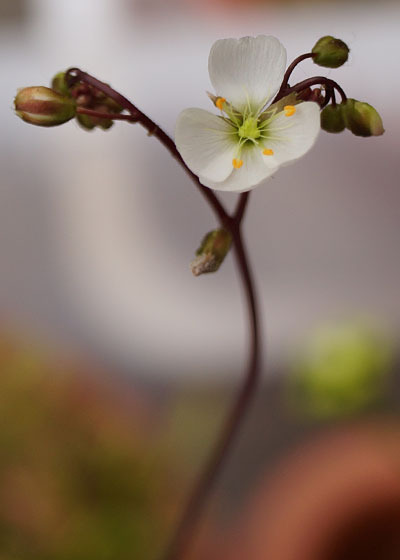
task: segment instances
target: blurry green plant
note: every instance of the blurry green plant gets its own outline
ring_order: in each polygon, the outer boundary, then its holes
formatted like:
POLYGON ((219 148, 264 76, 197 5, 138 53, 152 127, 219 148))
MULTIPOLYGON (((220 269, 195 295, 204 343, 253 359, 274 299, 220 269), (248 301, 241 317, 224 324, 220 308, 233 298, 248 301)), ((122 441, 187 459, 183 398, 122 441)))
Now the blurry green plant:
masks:
POLYGON ((137 558, 141 560, 155 558, 165 544, 166 532, 179 491, 171 478, 172 470, 168 469, 162 447, 150 425, 150 419, 144 403, 135 396, 123 398, 96 378, 47 361, 28 348, 0 339, 0 560, 109 560, 137 558))
POLYGON ((310 416, 320 418, 330 418, 346 416, 369 410, 381 404, 387 391, 389 377, 392 370, 394 358, 391 344, 386 339, 364 325, 346 324, 322 328, 318 330, 300 352, 293 364, 289 382, 290 403, 297 409, 310 416))

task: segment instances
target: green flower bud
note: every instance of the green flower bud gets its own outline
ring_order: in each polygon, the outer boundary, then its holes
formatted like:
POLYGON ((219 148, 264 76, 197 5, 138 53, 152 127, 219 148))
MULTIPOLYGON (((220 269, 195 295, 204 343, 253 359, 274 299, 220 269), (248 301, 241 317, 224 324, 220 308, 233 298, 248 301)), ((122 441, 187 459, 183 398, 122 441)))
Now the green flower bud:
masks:
POLYGON ((218 229, 210 232, 205 236, 199 248, 196 252, 197 257, 191 262, 191 269, 194 276, 198 276, 205 273, 214 272, 218 270, 230 248, 232 240, 230 232, 224 229, 218 229))
POLYGON ((66 77, 66 73, 64 72, 60 72, 54 76, 52 80, 51 86, 54 91, 61 94, 66 96, 70 96, 71 94, 70 89, 67 84, 66 77))
POLYGON ((29 87, 19 90, 14 100, 15 108, 17 115, 25 121, 31 124, 45 127, 60 125, 74 118, 76 113, 76 105, 74 100, 68 97, 64 96, 49 88, 41 86, 29 87))
POLYGON ((348 60, 349 48, 342 40, 329 36, 325 36, 318 40, 311 52, 315 55, 313 58, 314 63, 321 66, 331 68, 336 68, 341 66, 348 60))
POLYGON ((355 135, 364 137, 377 136, 382 135, 384 131, 382 120, 378 112, 372 106, 367 103, 358 101, 353 99, 347 99, 346 103, 343 106, 343 113, 346 127, 355 135))
POLYGON ((93 122, 93 118, 91 116, 80 114, 79 113, 76 115, 76 119, 80 126, 84 129, 89 131, 93 130, 96 126, 97 125, 93 122))
POLYGON ((337 133, 342 132, 345 128, 345 123, 343 114, 342 105, 328 105, 322 110, 321 115, 321 128, 326 131, 330 133, 337 133))
MULTIPOLYGON (((77 120, 80 126, 84 129, 90 131, 97 127, 98 127, 104 130, 108 130, 115 123, 110 119, 106 119, 78 113, 77 116, 77 120)), ((107 107, 101 106, 98 111, 108 113, 107 107)))

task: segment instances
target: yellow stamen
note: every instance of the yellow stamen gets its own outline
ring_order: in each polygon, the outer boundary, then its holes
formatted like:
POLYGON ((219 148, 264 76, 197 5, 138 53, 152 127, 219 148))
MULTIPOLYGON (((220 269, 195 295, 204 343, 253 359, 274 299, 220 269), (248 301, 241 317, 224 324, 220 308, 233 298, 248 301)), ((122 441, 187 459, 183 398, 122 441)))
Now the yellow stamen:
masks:
POLYGON ((226 99, 222 97, 218 97, 216 101, 215 102, 216 107, 222 111, 223 110, 223 106, 226 101, 226 99))
POLYGON ((243 160, 238 159, 234 158, 232 161, 232 164, 235 169, 239 169, 243 164, 243 160))
POLYGON ((296 111, 296 107, 291 105, 286 105, 288 106, 284 106, 284 111, 286 116, 289 117, 293 115, 296 111))
POLYGON ((270 156, 274 155, 274 150, 270 149, 265 149, 264 148, 263 153, 266 156, 270 156))

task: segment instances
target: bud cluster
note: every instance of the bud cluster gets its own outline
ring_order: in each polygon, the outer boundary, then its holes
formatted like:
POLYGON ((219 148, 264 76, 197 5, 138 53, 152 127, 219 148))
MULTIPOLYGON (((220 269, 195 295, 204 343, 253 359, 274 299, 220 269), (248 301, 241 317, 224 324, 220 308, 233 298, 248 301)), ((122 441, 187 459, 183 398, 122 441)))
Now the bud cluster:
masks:
MULTIPOLYGON (((365 137, 383 135, 384 129, 380 115, 370 104, 352 99, 347 99, 339 86, 334 82, 328 79, 326 80, 332 84, 326 91, 325 100, 321 102, 320 89, 304 90, 297 96, 305 100, 317 101, 323 108, 321 115, 321 129, 331 133, 340 133, 346 128, 355 135, 365 137), (335 86, 340 90, 342 97, 342 103, 337 105, 335 95, 335 86), (333 103, 327 105, 329 101, 333 103)), ((337 68, 345 63, 348 59, 349 49, 343 41, 330 36, 325 36, 317 41, 312 50, 313 63, 328 68, 337 68)))
POLYGON ((321 126, 323 130, 332 133, 337 133, 341 132, 346 128, 357 136, 366 137, 383 135, 384 131, 382 120, 379 114, 372 106, 367 103, 358 101, 354 99, 348 99, 340 104, 334 104, 326 106, 321 113, 321 126))
MULTIPOLYGON (((81 82, 68 86, 65 73, 58 73, 53 79, 52 88, 61 93, 65 91, 75 100, 78 108, 90 109, 90 110, 105 114, 118 114, 122 112, 122 107, 95 87, 81 82)), ((89 115, 77 113, 77 122, 86 130, 91 130, 97 127, 107 130, 113 125, 113 120, 89 115)))
POLYGON ((23 88, 18 91, 14 101, 15 108, 17 115, 30 124, 49 127, 64 124, 75 117, 83 129, 90 130, 99 127, 106 130, 112 126, 113 120, 102 116, 82 114, 79 109, 89 110, 103 115, 107 114, 112 115, 120 114, 123 109, 115 101, 93 86, 80 82, 69 85, 65 72, 60 72, 53 77, 51 88, 40 86, 23 88))

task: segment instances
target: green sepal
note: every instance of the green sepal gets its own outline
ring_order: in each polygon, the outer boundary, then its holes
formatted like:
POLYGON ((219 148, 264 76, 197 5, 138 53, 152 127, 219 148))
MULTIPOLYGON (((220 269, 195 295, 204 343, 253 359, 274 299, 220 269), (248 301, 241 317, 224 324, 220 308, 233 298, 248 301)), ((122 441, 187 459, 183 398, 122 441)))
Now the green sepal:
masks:
POLYGON ((343 112, 346 128, 350 130, 354 135, 363 137, 378 136, 382 135, 384 133, 384 129, 381 117, 374 107, 367 103, 358 101, 354 99, 347 99, 346 103, 343 104, 343 112))
POLYGON ((345 128, 345 122, 343 114, 343 108, 341 104, 335 105, 329 105, 324 108, 321 112, 321 128, 327 132, 332 133, 338 133, 342 132, 345 128))
POLYGON ((330 68, 337 68, 343 65, 348 60, 349 50, 348 46, 341 40, 330 36, 324 36, 318 40, 311 52, 314 54, 313 61, 317 65, 330 68))
POLYGON ((206 273, 216 272, 220 267, 226 256, 231 246, 232 240, 232 236, 230 232, 224 228, 220 228, 212 231, 206 234, 196 252, 196 258, 192 261, 191 266, 192 273, 196 276, 206 273))
POLYGON ((51 84, 52 89, 61 94, 67 96, 71 96, 70 88, 68 87, 66 77, 66 72, 58 72, 53 78, 51 84))

